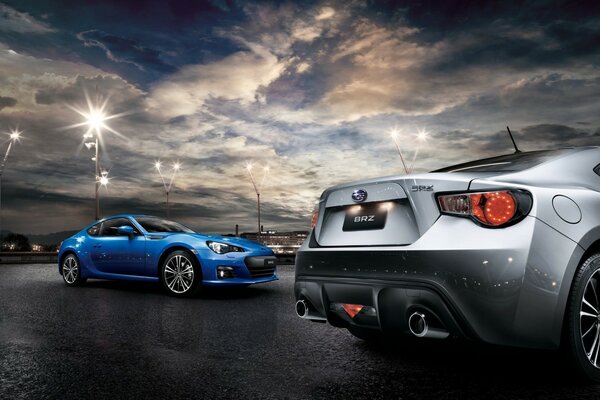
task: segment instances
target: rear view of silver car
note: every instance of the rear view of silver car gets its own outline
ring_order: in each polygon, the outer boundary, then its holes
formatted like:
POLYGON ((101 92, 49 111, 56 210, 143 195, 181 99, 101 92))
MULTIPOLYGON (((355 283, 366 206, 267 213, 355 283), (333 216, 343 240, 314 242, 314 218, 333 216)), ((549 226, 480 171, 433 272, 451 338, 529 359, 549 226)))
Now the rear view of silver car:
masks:
POLYGON ((600 147, 587 147, 531 152, 523 152, 461 164, 428 173, 380 178, 335 186, 323 192, 313 220, 313 230, 297 254, 295 291, 297 315, 305 319, 328 322, 366 340, 407 335, 417 337, 442 339, 457 336, 494 344, 549 349, 563 347, 576 367, 587 377, 600 382, 600 147))

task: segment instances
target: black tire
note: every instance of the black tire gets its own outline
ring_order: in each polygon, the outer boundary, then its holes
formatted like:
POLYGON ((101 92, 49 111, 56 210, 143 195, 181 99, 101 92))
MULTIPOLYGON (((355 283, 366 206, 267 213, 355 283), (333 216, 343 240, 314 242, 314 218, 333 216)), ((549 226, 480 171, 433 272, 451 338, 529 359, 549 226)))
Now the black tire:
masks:
POLYGON ((575 275, 569 296, 565 319, 566 327, 564 349, 569 360, 582 377, 589 381, 600 382, 600 253, 596 253, 585 260, 581 265, 575 275))
POLYGON ((167 255, 160 267, 159 273, 162 284, 167 293, 176 297, 191 297, 197 295, 200 291, 202 287, 202 273, 201 268, 196 256, 187 251, 177 250, 167 255))
POLYGON ((81 268, 79 260, 75 254, 70 253, 63 258, 61 266, 61 273, 64 281, 67 286, 79 286, 85 283, 87 279, 81 277, 81 268))
POLYGON ((362 340, 369 342, 374 342, 383 340, 383 335, 380 330, 374 329, 366 328, 355 326, 350 326, 346 329, 354 336, 362 340))

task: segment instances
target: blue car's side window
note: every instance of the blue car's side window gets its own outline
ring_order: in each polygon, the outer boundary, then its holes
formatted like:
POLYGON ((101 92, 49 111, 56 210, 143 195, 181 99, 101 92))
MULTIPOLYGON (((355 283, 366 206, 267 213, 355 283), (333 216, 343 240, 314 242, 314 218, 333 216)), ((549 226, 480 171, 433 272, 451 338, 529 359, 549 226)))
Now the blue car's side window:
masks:
POLYGON ((139 232, 127 218, 113 218, 103 222, 100 231, 100 236, 120 236, 118 232, 118 228, 122 226, 129 226, 133 227, 137 235, 139 232))
POLYGON ((100 231, 101 224, 99 223, 94 225, 87 230, 87 233, 91 236, 98 236, 100 231))

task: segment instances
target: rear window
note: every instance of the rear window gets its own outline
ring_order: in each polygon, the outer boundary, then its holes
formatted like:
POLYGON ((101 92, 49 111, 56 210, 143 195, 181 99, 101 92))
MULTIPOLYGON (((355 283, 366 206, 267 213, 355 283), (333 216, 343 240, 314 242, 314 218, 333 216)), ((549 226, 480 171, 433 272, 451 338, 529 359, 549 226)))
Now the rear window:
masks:
POLYGON ((559 150, 553 150, 529 152, 517 153, 468 162, 432 171, 430 172, 516 172, 525 170, 533 167, 572 151, 571 149, 563 149, 559 150))

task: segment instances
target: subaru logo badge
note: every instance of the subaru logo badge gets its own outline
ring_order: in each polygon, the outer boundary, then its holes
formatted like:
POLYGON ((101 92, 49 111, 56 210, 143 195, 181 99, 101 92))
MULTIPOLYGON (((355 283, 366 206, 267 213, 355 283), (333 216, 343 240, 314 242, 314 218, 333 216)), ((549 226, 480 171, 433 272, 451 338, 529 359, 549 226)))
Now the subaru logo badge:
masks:
POLYGON ((355 190, 352 194, 352 199, 356 202, 358 203, 363 202, 365 201, 367 197, 367 193, 365 190, 359 189, 357 190, 355 190))

